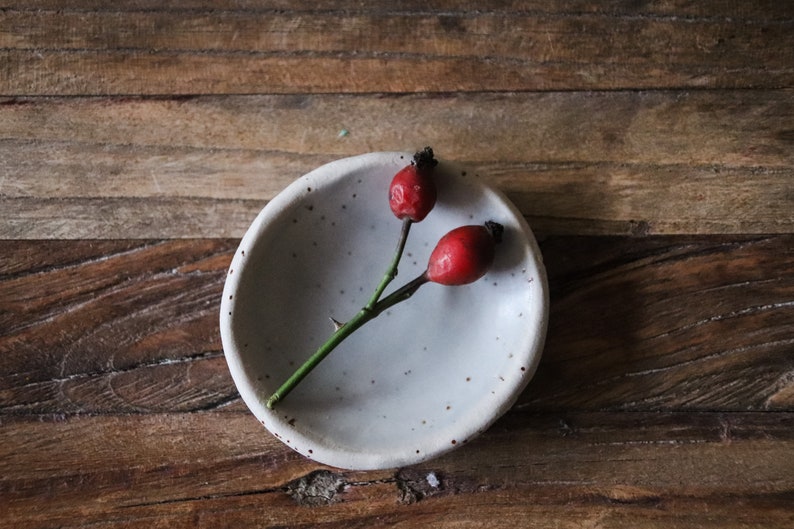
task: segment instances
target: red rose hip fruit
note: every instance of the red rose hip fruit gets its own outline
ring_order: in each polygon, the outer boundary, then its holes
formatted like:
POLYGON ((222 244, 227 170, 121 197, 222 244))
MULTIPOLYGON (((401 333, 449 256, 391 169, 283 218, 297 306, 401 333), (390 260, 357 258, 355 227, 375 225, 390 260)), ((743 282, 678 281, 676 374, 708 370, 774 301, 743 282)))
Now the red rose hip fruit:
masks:
POLYGON ((500 242, 503 228, 500 224, 490 221, 483 225, 469 225, 456 228, 444 235, 439 241, 431 254, 425 275, 429 281, 450 286, 467 284, 475 281, 485 275, 494 260, 496 243, 500 242))
POLYGON ((423 220, 432 209, 435 204, 437 196, 436 188, 432 178, 432 172, 438 162, 434 157, 433 151, 429 146, 416 153, 411 164, 403 168, 394 176, 389 189, 389 202, 392 212, 400 219, 409 219, 415 222, 423 220))

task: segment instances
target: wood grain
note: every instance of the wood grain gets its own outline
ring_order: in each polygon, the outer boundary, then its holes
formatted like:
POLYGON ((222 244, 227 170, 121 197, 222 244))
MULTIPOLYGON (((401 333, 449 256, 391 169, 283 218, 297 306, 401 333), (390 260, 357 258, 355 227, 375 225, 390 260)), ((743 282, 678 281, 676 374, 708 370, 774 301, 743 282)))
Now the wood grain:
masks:
POLYGON ((504 190, 538 231, 545 234, 785 233, 794 230, 794 194, 790 193, 794 169, 794 99, 790 90, 751 91, 552 93, 528 94, 451 94, 435 96, 345 96, 339 95, 105 99, 8 99, 0 107, 0 227, 1 238, 121 238, 240 237, 261 207, 294 179, 320 164, 337 158, 375 150, 410 150, 431 142, 441 157, 463 165, 504 190))
POLYGON ((413 526, 430 522, 435 527, 493 527, 494 519, 524 527, 695 527, 706 528, 787 527, 794 519, 790 504, 794 496, 794 469, 790 455, 794 443, 791 413, 763 414, 658 414, 599 413, 540 415, 515 410, 480 437, 454 453, 416 467, 375 472, 338 471, 315 465, 276 441, 248 413, 205 413, 53 418, 6 418, 0 434, 0 495, 5 514, 21 529, 45 527, 202 527, 252 523, 262 527, 334 527, 413 526), (122 431, 134 431, 149 443, 127 443, 122 431))
MULTIPOLYGON (((135 411, 204 407, 235 393, 220 354, 217 304, 231 253, 236 244, 229 240, 118 243, 90 242, 54 244, 44 263, 37 257, 28 258, 35 268, 30 272, 16 270, 3 278, 0 312, 1 345, 4 367, 0 382, 5 401, 23 409, 26 401, 67 412, 84 412, 100 410, 135 411), (23 392, 15 395, 6 392, 18 384, 23 392), (106 253, 97 258, 96 243, 106 253)), ((10 262, 19 263, 15 256, 40 253, 35 244, 10 241, 2 244, 10 262)))
POLYGON ((677 0, 659 0, 640 2, 613 0, 602 2, 593 2, 589 0, 573 0, 564 3, 550 2, 543 0, 502 0, 486 3, 475 0, 402 0, 396 3, 388 0, 374 0, 362 4, 357 0, 318 0, 314 2, 287 0, 238 0, 232 4, 225 0, 132 0, 119 4, 105 0, 8 0, 3 4, 7 9, 22 10, 48 10, 99 11, 123 13, 141 11, 208 10, 226 12, 276 13, 285 11, 299 13, 361 13, 442 14, 446 13, 539 14, 573 14, 582 13, 621 17, 670 17, 712 19, 737 18, 746 22, 784 20, 794 16, 794 9, 790 5, 772 0, 759 0, 755 2, 737 3, 731 0, 709 0, 695 3, 677 0))
POLYGON ((794 386, 794 274, 794 237, 709 239, 692 238, 596 239, 582 237, 548 239, 542 247, 552 283, 552 309, 546 353, 536 378, 520 400, 532 409, 581 409, 663 410, 686 409, 709 410, 758 410, 791 409, 794 386))
MULTIPOLYGON (((790 411, 794 406, 794 236, 786 236, 705 240, 685 237, 618 238, 556 237, 541 243, 551 282, 552 314, 546 349, 537 375, 517 405, 532 411, 591 410, 790 411)), ((0 243, 5 260, 0 263, 0 413, 19 415, 62 413, 141 413, 242 408, 220 350, 217 310, 226 269, 236 246, 236 240, 198 240, 194 241, 8 241, 0 243)))
POLYGON ((710 2, 723 9, 720 17, 707 8, 671 8, 661 3, 647 10, 616 4, 600 11, 573 5, 568 10, 536 4, 528 7, 510 2, 494 9, 463 5, 414 6, 411 11, 384 4, 362 9, 358 4, 310 11, 304 6, 253 5, 239 10, 176 6, 115 9, 106 4, 47 5, 33 10, 28 3, 0 11, 0 59, 7 73, 0 82, 0 93, 28 95, 296 93, 321 93, 509 91, 568 89, 674 88, 699 87, 720 88, 792 86, 794 79, 794 12, 786 3, 768 3, 765 10, 727 6, 725 2, 710 2))

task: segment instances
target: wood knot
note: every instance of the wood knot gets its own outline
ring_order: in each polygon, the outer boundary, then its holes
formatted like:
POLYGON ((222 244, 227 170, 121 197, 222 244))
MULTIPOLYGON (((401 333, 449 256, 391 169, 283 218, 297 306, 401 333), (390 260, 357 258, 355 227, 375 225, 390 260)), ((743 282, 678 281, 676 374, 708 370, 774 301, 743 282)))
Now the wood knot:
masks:
POLYGON ((284 490, 297 504, 305 506, 320 506, 332 504, 341 501, 340 494, 344 491, 348 484, 342 475, 326 470, 317 470, 286 484, 284 490))

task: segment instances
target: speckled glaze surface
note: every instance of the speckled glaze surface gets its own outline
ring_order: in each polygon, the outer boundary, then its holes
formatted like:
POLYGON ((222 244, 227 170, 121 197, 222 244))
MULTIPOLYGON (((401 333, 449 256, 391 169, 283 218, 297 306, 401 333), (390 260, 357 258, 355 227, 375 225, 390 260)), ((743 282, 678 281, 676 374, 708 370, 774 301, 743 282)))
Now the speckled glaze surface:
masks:
POLYGON ((302 176, 266 205, 246 233, 230 264, 221 305, 220 326, 225 355, 236 386, 248 407, 272 434, 301 454, 327 465, 351 469, 391 468, 420 462, 466 444, 509 408, 532 377, 542 353, 548 314, 547 282, 538 245, 522 216, 502 194, 485 184, 482 179, 442 160, 436 171, 439 201, 425 220, 413 225, 398 272, 386 294, 423 272, 431 251, 442 234, 458 226, 494 220, 506 227, 493 267, 484 278, 465 286, 424 285, 410 300, 400 303, 361 328, 339 346, 273 411, 264 406, 269 395, 334 331, 330 318, 345 322, 367 302, 391 260, 401 226, 388 207, 388 186, 394 174, 411 160, 411 153, 370 153, 333 162, 302 176))

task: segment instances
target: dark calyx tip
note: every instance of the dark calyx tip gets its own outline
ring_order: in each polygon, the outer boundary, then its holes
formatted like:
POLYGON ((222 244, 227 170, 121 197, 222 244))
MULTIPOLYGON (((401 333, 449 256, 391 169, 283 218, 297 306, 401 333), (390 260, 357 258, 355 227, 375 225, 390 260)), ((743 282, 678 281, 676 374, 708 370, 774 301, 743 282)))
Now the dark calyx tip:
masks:
POLYGON ((418 171, 423 172, 427 171, 427 172, 431 171, 437 166, 438 162, 434 157, 433 149, 430 147, 425 147, 424 149, 415 153, 412 163, 416 166, 418 171))
POLYGON ((497 244, 502 242, 503 234, 504 230, 504 226, 494 221, 489 220, 485 222, 485 227, 490 233, 492 237, 497 244))

